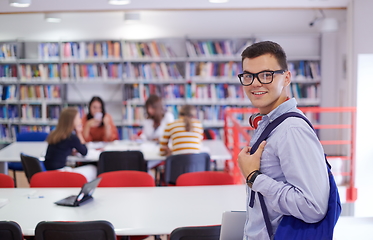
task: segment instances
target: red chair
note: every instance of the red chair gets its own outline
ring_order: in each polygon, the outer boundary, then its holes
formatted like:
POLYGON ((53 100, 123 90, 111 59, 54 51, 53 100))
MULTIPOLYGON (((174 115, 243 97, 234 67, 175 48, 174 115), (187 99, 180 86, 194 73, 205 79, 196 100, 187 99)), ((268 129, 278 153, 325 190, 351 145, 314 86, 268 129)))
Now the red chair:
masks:
POLYGON ((224 172, 208 171, 204 171, 200 172, 195 172, 185 173, 179 176, 176 181, 176 186, 191 186, 210 185, 229 185, 234 184, 234 178, 229 174, 224 172))
POLYGON ((152 176, 146 172, 129 170, 122 170, 120 171, 114 171, 102 173, 98 176, 101 180, 98 186, 99 187, 153 187, 155 186, 155 182, 152 176))
POLYGON ((85 177, 81 174, 80 173, 70 172, 59 171, 55 170, 57 171, 50 171, 40 172, 33 175, 30 182, 30 187, 35 187, 33 188, 40 187, 82 187, 87 181, 85 177))
MULTIPOLYGON (((119 171, 114 171, 101 173, 98 177, 102 179, 97 187, 155 187, 155 181, 151 175, 147 173, 142 171, 126 170, 121 170, 119 171)), ((147 238, 149 236, 130 236, 130 240, 139 240, 147 238)), ((117 240, 119 240, 122 238, 118 235, 117 240)))
POLYGON ((0 173, 0 188, 14 188, 15 186, 13 178, 12 178, 8 175, 0 173))

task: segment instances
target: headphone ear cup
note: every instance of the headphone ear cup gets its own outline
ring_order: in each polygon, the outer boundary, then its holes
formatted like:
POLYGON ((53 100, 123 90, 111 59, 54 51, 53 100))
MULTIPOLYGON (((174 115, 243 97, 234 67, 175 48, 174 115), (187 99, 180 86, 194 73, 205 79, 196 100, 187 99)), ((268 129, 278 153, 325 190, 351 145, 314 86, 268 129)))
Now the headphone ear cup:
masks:
POLYGON ((261 121, 263 116, 262 114, 258 113, 251 115, 249 119, 249 123, 252 128, 257 129, 259 121, 261 121))

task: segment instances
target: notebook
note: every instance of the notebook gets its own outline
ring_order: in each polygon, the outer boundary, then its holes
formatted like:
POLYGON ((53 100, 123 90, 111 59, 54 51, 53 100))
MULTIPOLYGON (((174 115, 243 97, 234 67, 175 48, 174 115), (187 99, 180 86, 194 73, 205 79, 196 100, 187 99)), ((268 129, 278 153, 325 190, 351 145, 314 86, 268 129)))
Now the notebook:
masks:
POLYGON ((72 195, 56 202, 54 203, 58 205, 65 206, 76 207, 93 199, 92 195, 94 191, 98 185, 101 180, 101 178, 97 178, 83 185, 78 195, 72 195))
POLYGON ((220 235, 220 240, 241 240, 243 239, 244 227, 246 219, 246 211, 227 211, 223 213, 222 218, 221 228, 220 235))

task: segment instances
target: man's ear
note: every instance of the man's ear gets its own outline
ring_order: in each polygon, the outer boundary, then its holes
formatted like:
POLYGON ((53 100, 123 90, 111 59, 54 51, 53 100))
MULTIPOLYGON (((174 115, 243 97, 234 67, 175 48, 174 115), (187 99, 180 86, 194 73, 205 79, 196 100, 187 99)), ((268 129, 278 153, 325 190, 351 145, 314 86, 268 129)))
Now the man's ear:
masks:
POLYGON ((284 73, 285 75, 284 87, 289 86, 291 82, 291 72, 289 71, 287 71, 284 73))

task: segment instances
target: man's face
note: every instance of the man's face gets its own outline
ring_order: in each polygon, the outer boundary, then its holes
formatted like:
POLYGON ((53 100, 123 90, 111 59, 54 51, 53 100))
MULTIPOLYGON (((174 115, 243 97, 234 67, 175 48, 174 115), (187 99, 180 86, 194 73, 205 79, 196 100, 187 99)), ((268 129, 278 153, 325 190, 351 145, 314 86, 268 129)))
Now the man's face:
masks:
MULTIPOLYGON (((244 91, 250 100, 253 106, 258 108, 261 114, 267 114, 277 107, 287 99, 286 88, 290 83, 290 72, 286 71, 285 73, 281 74, 274 74, 272 83, 268 84, 263 84, 259 82, 257 78, 255 78, 252 84, 248 86, 243 86, 244 91)), ((254 74, 265 70, 272 71, 281 70, 281 68, 277 61, 275 57, 269 54, 267 54, 254 58, 245 58, 243 62, 243 72, 255 73, 254 74)))

